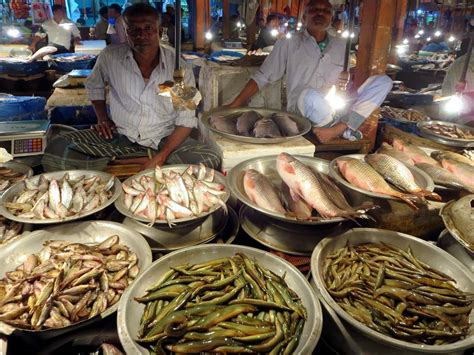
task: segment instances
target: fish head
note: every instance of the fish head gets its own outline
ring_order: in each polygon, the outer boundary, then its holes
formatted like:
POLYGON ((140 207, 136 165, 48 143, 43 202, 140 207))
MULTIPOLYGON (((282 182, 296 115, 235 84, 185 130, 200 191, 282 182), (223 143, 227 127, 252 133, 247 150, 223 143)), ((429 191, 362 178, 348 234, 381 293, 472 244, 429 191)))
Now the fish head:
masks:
POLYGON ((400 151, 404 151, 406 147, 406 145, 402 140, 395 138, 394 137, 392 144, 393 148, 400 151))

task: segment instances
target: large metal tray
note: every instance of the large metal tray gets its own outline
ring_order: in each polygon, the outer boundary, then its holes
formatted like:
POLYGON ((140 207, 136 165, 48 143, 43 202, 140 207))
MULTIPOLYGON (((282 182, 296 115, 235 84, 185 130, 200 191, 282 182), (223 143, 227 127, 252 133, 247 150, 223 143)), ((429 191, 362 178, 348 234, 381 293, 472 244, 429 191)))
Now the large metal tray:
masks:
POLYGON ((206 128, 220 135, 230 139, 253 144, 272 144, 286 142, 306 134, 311 130, 311 123, 308 119, 298 115, 279 110, 245 107, 246 108, 219 109, 204 113, 201 119, 202 122, 206 128), (227 117, 237 117, 248 111, 255 111, 261 115, 267 117, 274 113, 284 113, 290 117, 294 121, 295 121, 299 129, 299 134, 294 136, 273 138, 260 138, 240 136, 220 131, 212 127, 209 120, 212 115, 218 114, 227 117))
MULTIPOLYGON (((341 222, 347 219, 339 217, 329 219, 313 220, 304 221, 282 215, 281 214, 269 211, 258 206, 247 197, 243 184, 243 180, 245 172, 250 169, 254 169, 266 176, 274 185, 275 187, 280 188, 282 181, 276 169, 276 163, 277 155, 268 156, 249 159, 237 165, 228 172, 228 185, 233 195, 248 206, 268 216, 279 220, 296 224, 313 225, 318 225, 341 222)), ((316 158, 297 155, 293 156, 306 165, 324 174, 328 174, 328 161, 316 158)))
MULTIPOLYGON (((6 272, 14 270, 16 267, 25 261, 28 255, 39 252, 43 248, 43 243, 49 240, 63 240, 87 244, 92 243, 99 243, 104 240, 113 235, 118 235, 121 243, 127 246, 137 254, 140 271, 140 276, 148 267, 152 261, 152 255, 149 247, 145 240, 140 234, 121 224, 107 221, 88 221, 64 224, 43 230, 37 230, 0 248, 0 276, 2 277, 6 272)), ((16 329, 15 332, 24 332, 44 335, 44 337, 53 337, 65 332, 74 330, 97 320, 103 319, 116 311, 118 307, 117 303, 96 317, 76 323, 64 328, 54 329, 47 329, 39 331, 33 331, 16 329)))
POLYGON ((450 146, 457 147, 474 147, 474 139, 460 139, 448 137, 440 134, 435 133, 428 128, 430 126, 436 124, 441 124, 450 127, 456 127, 469 130, 474 131, 473 127, 470 127, 463 125, 450 122, 433 120, 429 121, 423 121, 418 123, 419 132, 422 137, 432 140, 438 143, 450 146))
POLYGON ((466 248, 446 229, 440 233, 437 243, 437 246, 444 250, 453 256, 466 266, 474 275, 474 252, 471 252, 466 248))
POLYGON ((224 228, 227 222, 228 217, 224 212, 222 208, 201 219, 189 223, 179 224, 171 228, 167 225, 159 224, 150 227, 144 223, 127 217, 122 224, 130 227, 144 236, 154 252, 159 251, 171 251, 208 242, 217 236, 224 228))
POLYGON ((341 223, 322 225, 317 228, 309 225, 296 225, 292 223, 285 222, 268 217, 262 213, 247 206, 243 205, 240 210, 240 215, 241 227, 251 238, 269 248, 293 255, 302 255, 307 256, 311 254, 317 244, 323 239, 327 237, 333 237, 346 231, 348 228, 341 223))
MULTIPOLYGON (((114 185, 112 188, 112 195, 105 203, 90 211, 61 219, 34 219, 18 217, 9 211, 5 206, 5 202, 11 202, 16 195, 26 188, 23 181, 17 183, 6 190, 0 199, 0 214, 11 220, 24 223, 37 224, 53 224, 73 221, 96 213, 104 209, 113 203, 119 196, 122 190, 120 181, 116 178, 114 178, 114 185)), ((68 173, 73 180, 83 175, 87 178, 96 175, 101 177, 104 182, 108 181, 113 175, 105 172, 86 170, 65 170, 37 175, 30 178, 36 181, 43 175, 50 181, 52 178, 59 179, 63 177, 65 173, 68 173)))
MULTIPOLYGON (((345 158, 353 158, 358 159, 364 161, 365 154, 352 154, 339 157, 331 161, 329 165, 329 174, 336 182, 344 187, 348 190, 356 192, 367 196, 371 198, 389 200, 393 200, 400 201, 397 198, 382 194, 372 192, 358 187, 352 184, 348 181, 345 178, 340 172, 337 166, 337 160, 345 158)), ((434 184, 432 179, 424 172, 422 170, 410 165, 406 165, 413 175, 418 186, 424 190, 433 191, 434 189, 434 184)))
POLYGON ((254 258, 263 266, 280 275, 284 275, 289 287, 295 291, 301 299, 303 304, 307 308, 308 317, 304 326, 300 342, 294 354, 304 355, 311 354, 317 344, 322 328, 322 313, 320 304, 314 291, 301 273, 290 263, 270 253, 257 249, 244 246, 219 244, 207 244, 191 247, 173 252, 155 261, 126 291, 120 301, 117 320, 118 332, 123 347, 126 354, 149 354, 147 350, 135 342, 144 305, 134 301, 135 297, 142 296, 147 288, 172 267, 187 263, 199 263, 211 260, 235 255, 240 252, 254 258))
POLYGON ((405 350, 417 351, 427 353, 451 353, 470 348, 474 345, 474 311, 470 315, 471 333, 467 338, 451 344, 441 345, 423 345, 411 343, 393 338, 371 329, 350 316, 335 302, 326 289, 322 273, 324 260, 329 255, 338 249, 343 248, 347 243, 354 245, 371 242, 376 243, 387 243, 406 250, 409 246, 417 258, 439 270, 441 270, 451 277, 456 280, 457 287, 466 292, 474 293, 474 284, 472 280, 472 273, 461 263, 443 250, 418 238, 402 233, 386 230, 367 228, 355 228, 335 238, 326 238, 317 245, 311 257, 311 270, 317 289, 325 301, 337 314, 341 318, 366 336, 382 344, 405 350))
MULTIPOLYGON (((462 232, 459 228, 454 222, 452 218, 450 218, 450 214, 452 214, 451 209, 457 201, 453 200, 445 204, 440 211, 440 215, 447 229, 452 236, 465 248, 472 254, 474 254, 474 245, 465 240, 462 236, 462 232)), ((472 198, 474 195, 470 195, 465 196, 461 198, 469 199, 469 196, 472 198)), ((466 226, 463 227, 466 229, 466 226)))
MULTIPOLYGON (((151 221, 144 217, 136 215, 126 208, 124 202, 125 195, 123 192, 115 202, 115 206, 120 213, 132 219, 143 222, 149 223, 151 221)), ((191 222, 209 215, 222 207, 220 205, 216 205, 208 211, 204 212, 197 216, 182 218, 170 221, 175 224, 178 223, 191 222)), ((225 176, 215 170, 215 177, 214 181, 222 184, 226 186, 226 194, 222 198, 223 202, 226 202, 230 196, 230 192, 228 190, 225 176)), ((163 172, 171 170, 182 174, 190 165, 188 164, 178 164, 176 165, 169 165, 162 167, 163 172)), ((130 185, 132 179, 138 179, 142 176, 154 176, 154 169, 149 169, 130 177, 122 183, 130 185)), ((168 224, 167 220, 160 220, 156 219, 155 224, 168 224)))

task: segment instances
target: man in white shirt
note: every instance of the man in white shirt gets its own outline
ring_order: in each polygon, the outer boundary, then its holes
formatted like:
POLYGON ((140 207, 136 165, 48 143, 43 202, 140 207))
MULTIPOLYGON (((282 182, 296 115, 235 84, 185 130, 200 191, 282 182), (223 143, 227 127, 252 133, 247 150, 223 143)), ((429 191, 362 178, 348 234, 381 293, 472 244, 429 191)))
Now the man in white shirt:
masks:
POLYGON ((381 105, 392 86, 392 81, 386 75, 372 76, 351 96, 348 110, 344 114, 338 113, 331 107, 325 97, 333 86, 337 86, 344 63, 346 40, 328 34, 334 9, 328 0, 310 0, 305 7, 303 18, 305 30, 296 34, 292 38, 279 40, 275 45, 273 50, 256 73, 230 105, 230 107, 239 107, 245 105, 255 93, 262 89, 269 83, 279 80, 286 74, 287 92, 287 111, 297 113, 309 118, 313 124, 313 132, 321 143, 325 143, 341 135, 348 139, 358 139, 363 136, 357 129, 374 110, 381 105))
POLYGON ((47 36, 49 45, 54 46, 59 49, 55 54, 70 52, 71 50, 71 43, 73 40, 75 44, 79 44, 81 40, 80 32, 75 24, 67 18, 65 8, 61 5, 52 5, 53 18, 43 23, 42 26, 41 32, 37 33, 33 39, 30 49, 34 52, 36 51, 36 45, 39 41, 47 36))
MULTIPOLYGON (((172 48, 159 45, 158 15, 154 7, 144 3, 138 3, 127 8, 124 14, 128 43, 108 47, 102 51, 90 77, 85 85, 99 121, 92 129, 67 133, 53 139, 49 143, 42 161, 44 169, 49 171, 79 168, 104 170, 109 162, 117 158, 123 164, 142 164, 144 168, 166 164, 196 164, 203 163, 212 168, 218 168, 220 163, 219 157, 210 149, 189 137, 193 128, 197 127, 197 119, 194 111, 179 111, 175 110, 170 98, 159 95, 160 91, 159 85, 166 81, 173 80, 175 52, 172 48), (105 95, 106 85, 109 90, 109 111, 106 106, 105 95)), ((195 86, 192 70, 187 69, 184 80, 188 86, 195 86)))
POLYGON ((120 5, 114 3, 109 6, 108 11, 108 16, 109 22, 113 21, 115 33, 110 33, 111 44, 116 44, 127 43, 127 40, 123 16, 121 15, 122 9, 120 5))

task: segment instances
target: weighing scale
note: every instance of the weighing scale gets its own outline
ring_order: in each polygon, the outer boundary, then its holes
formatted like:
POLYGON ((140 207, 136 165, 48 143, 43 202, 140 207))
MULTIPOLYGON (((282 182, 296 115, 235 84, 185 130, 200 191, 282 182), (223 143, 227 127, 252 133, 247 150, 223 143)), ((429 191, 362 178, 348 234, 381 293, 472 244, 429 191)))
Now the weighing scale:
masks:
POLYGON ((43 154, 46 146, 47 137, 50 125, 50 120, 33 120, 31 121, 12 121, 0 122, 0 147, 4 148, 14 157, 22 157, 43 154))

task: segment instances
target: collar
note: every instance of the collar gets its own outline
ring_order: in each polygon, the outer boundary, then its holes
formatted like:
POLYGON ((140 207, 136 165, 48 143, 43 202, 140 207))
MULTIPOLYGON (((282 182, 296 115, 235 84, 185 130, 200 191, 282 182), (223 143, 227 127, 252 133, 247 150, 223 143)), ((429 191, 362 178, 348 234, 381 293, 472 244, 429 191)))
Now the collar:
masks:
MULTIPOLYGON (((303 38, 306 40, 311 40, 311 39, 315 41, 317 43, 321 43, 319 42, 317 42, 315 38, 305 29, 302 33, 303 33, 303 38)), ((329 32, 326 32, 326 37, 322 42, 330 42, 332 37, 329 32)))

